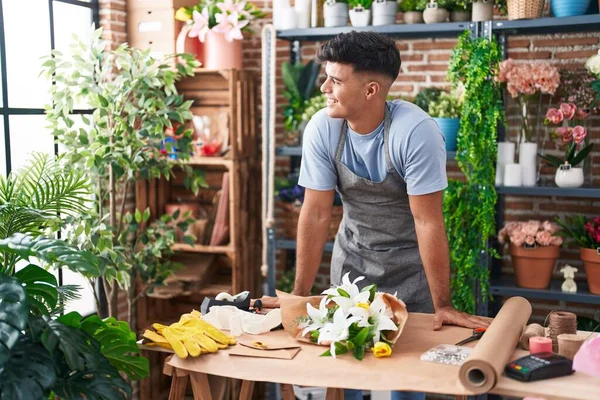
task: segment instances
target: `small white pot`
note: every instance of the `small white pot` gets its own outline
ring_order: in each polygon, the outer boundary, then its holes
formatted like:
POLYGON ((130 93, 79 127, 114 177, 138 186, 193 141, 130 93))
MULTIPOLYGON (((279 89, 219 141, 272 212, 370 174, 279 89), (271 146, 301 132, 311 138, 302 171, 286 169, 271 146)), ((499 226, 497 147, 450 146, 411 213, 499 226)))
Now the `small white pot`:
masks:
POLYGON ((323 6, 324 22, 324 27, 331 27, 346 26, 348 18, 348 3, 334 2, 326 1, 323 6))
POLYGON ((349 11, 349 15, 352 26, 357 27, 364 27, 369 25, 371 16, 371 10, 360 7, 356 7, 349 11))
POLYGON ((565 188, 574 188, 582 186, 584 182, 583 168, 574 168, 567 164, 559 167, 556 172, 555 178, 555 182, 558 187, 565 188))
POLYGON ((411 11, 409 12, 405 12, 403 15, 404 22, 407 24, 414 24, 423 23, 423 12, 411 11))
POLYGON ((439 8, 437 3, 432 2, 427 4, 427 8, 423 11, 423 18, 426 24, 435 23, 439 23, 446 22, 449 16, 449 12, 443 8, 439 8))
POLYGON ((473 2, 472 9, 472 21, 489 21, 493 20, 494 0, 478 0, 473 2))
POLYGON ((372 5, 372 11, 373 19, 372 24, 373 26, 390 25, 395 23, 396 19, 397 9, 398 5, 397 1, 375 0, 372 5))

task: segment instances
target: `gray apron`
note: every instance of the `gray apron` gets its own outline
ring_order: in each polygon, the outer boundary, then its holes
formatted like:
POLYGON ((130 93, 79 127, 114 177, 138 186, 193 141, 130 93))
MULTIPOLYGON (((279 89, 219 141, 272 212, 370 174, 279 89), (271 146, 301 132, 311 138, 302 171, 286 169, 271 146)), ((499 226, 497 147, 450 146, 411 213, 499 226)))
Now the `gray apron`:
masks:
POLYGON ((393 294, 397 291, 397 296, 406 303, 410 312, 434 312, 430 293, 418 248, 413 216, 410 210, 406 184, 393 165, 389 153, 389 134, 391 119, 388 107, 386 107, 384 121, 384 144, 387 172, 382 182, 374 182, 356 175, 341 161, 348 130, 347 121, 343 123, 340 139, 335 153, 335 164, 338 176, 337 189, 340 193, 343 205, 343 216, 333 249, 330 275, 332 284, 337 285, 341 284, 341 277, 349 271, 351 282, 358 276, 365 276, 364 280, 357 283, 361 288, 372 283, 376 284, 379 291, 393 294))

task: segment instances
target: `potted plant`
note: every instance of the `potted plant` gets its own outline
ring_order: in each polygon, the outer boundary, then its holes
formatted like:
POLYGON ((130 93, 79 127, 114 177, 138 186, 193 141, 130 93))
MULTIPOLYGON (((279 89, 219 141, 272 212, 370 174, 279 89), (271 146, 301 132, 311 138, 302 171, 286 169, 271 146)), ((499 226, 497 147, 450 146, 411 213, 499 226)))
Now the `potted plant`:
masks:
POLYGON ((425 9, 423 15, 424 22, 428 24, 433 23, 440 23, 448 21, 449 13, 447 8, 448 2, 445 0, 430 0, 427 4, 425 9))
POLYGON ((319 76, 321 65, 314 60, 310 60, 307 64, 286 62, 282 63, 282 75, 285 87, 284 94, 289 103, 284 110, 284 126, 286 133, 286 145, 300 145, 303 130, 305 125, 302 116, 309 104, 309 100, 315 96, 319 96, 318 89, 316 85, 319 76))
MULTIPOLYGON (((126 208, 128 195, 138 180, 170 179, 177 170, 184 176, 184 183, 195 192, 207 185, 200 171, 192 169, 188 162, 194 149, 191 130, 185 128, 186 122, 193 118, 190 111, 191 101, 186 101, 177 92, 175 83, 183 77, 192 75, 197 62, 189 55, 183 55, 177 69, 173 69, 170 65, 157 63, 148 52, 123 45, 112 51, 100 39, 101 29, 95 31, 87 41, 77 40, 69 57, 57 52, 46 58, 43 67, 43 73, 49 80, 65 83, 52 85, 52 106, 46 110, 47 119, 53 129, 53 134, 62 146, 65 159, 86 174, 93 187, 94 199, 91 208, 66 220, 70 227, 66 239, 101 258, 105 265, 104 271, 85 275, 90 282, 99 305, 98 310, 101 315, 116 316, 118 311, 118 294, 121 289, 126 291, 129 310, 129 324, 136 332, 135 302, 174 273, 179 265, 167 261, 173 252, 171 248, 178 228, 186 232, 188 218, 174 225, 179 216, 159 215, 153 216, 157 223, 149 224, 150 211, 126 208), (73 116, 73 105, 84 103, 95 109, 92 115, 73 116), (178 139, 166 136, 165 129, 172 126, 172 120, 181 124, 175 131, 175 137, 184 134, 178 139), (108 310, 103 310, 98 289, 105 292, 108 310)), ((193 237, 185 234, 184 239, 190 245, 194 244, 193 237)))
POLYGON ((196 38, 204 45, 202 60, 204 60, 203 67, 209 69, 242 69, 242 58, 241 43, 244 31, 250 31, 250 21, 266 16, 256 5, 245 0, 202 0, 197 4, 190 7, 182 7, 177 10, 174 18, 185 23, 180 35, 196 38))
POLYGON ((593 148, 594 144, 589 142, 586 128, 582 125, 589 114, 587 110, 578 109, 576 105, 571 103, 562 103, 559 108, 549 108, 546 115, 545 124, 562 125, 553 131, 552 136, 555 140, 558 148, 564 151, 564 157, 558 157, 548 154, 540 154, 539 156, 551 165, 557 168, 555 176, 555 181, 558 187, 578 187, 582 185, 584 181, 583 169, 577 167, 588 155, 593 148))
POLYGON ((132 396, 132 387, 124 378, 135 380, 145 377, 149 372, 148 360, 139 356, 135 335, 126 323, 110 318, 103 320, 94 315, 84 318, 77 312, 64 313, 68 301, 78 298, 79 286, 59 284, 52 270, 61 267, 84 274, 95 274, 104 269, 103 261, 91 253, 50 236, 65 227, 65 217, 85 213, 91 190, 87 177, 78 169, 63 165, 52 156, 36 155, 24 168, 6 178, 0 176, 0 219, 3 223, 0 232, 0 395, 4 398, 22 400, 56 398, 123 399, 132 396))
POLYGON ((562 227, 561 235, 577 245, 580 249, 580 257, 583 262, 587 277, 590 292, 594 294, 600 294, 600 217, 596 217, 590 220, 581 215, 575 215, 573 216, 566 216, 563 218, 557 218, 557 223, 562 227))
POLYGON ((427 113, 429 113, 429 107, 431 103, 437 100, 443 91, 438 88, 425 88, 420 90, 418 94, 416 95, 414 100, 414 104, 418 106, 422 109, 427 113))
POLYGON ((499 243, 508 245, 516 278, 517 286, 534 289, 544 289, 549 286, 555 264, 560 252, 560 246, 564 240, 558 235, 559 225, 546 221, 542 222, 534 220, 526 222, 509 222, 498 233, 499 243))
MULTIPOLYGON (((507 0, 508 20, 526 19, 530 19, 541 18, 545 2, 544 0, 507 0)), ((556 0, 552 0, 553 4, 556 0)))
POLYGON ((511 97, 517 99, 520 108, 521 124, 518 141, 519 145, 519 163, 521 167, 523 186, 535 186, 537 182, 537 152, 539 129, 541 125, 538 121, 543 112, 539 109, 542 94, 554 95, 560 83, 560 75, 556 67, 546 62, 538 62, 516 63, 510 58, 500 64, 497 78, 499 82, 505 83, 507 90, 511 97))
POLYGON ((471 21, 472 13, 472 3, 468 0, 449 0, 447 7, 450 12, 450 20, 453 22, 466 22, 471 21))
POLYGON ((361 27, 368 26, 370 22, 371 14, 371 7, 373 3, 373 0, 349 0, 349 6, 350 8, 349 15, 352 26, 361 27))
MULTIPOLYGON (((600 49, 597 54, 589 58, 586 62, 586 67, 589 72, 593 75, 596 80, 592 82, 591 86, 596 93, 597 94, 594 103, 596 105, 600 104, 600 49)), ((600 5, 600 0, 599 1, 599 7, 600 5)))
POLYGON ((556 17, 564 17, 585 15, 589 7, 591 0, 551 0, 551 6, 552 14, 556 17))
POLYGON ((325 0, 323 8, 324 20, 324 26, 329 27, 346 26, 348 18, 348 0, 325 0))
POLYGON ((423 12, 425 9, 427 4, 427 0, 402 0, 398 5, 398 10, 403 13, 404 23, 409 24, 423 23, 423 12))
POLYGON ((451 94, 447 92, 442 92, 438 98, 430 102, 429 107, 429 115, 436 121, 445 137, 447 151, 456 151, 457 145, 457 137, 460 126, 460 118, 462 106, 462 100, 455 94, 451 94))
POLYGON ((394 24, 396 21, 396 16, 398 9, 398 4, 397 0, 375 0, 372 5, 373 22, 372 22, 373 26, 390 25, 394 24))

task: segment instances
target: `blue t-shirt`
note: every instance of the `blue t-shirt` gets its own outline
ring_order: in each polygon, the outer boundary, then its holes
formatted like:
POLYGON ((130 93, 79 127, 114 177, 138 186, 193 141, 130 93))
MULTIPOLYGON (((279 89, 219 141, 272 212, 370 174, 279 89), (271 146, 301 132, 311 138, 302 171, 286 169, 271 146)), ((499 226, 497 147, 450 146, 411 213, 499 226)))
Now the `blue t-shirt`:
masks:
MULTIPOLYGON (((402 100, 387 103, 390 108, 391 119, 389 146, 392 163, 399 174, 407 184, 408 195, 423 195, 443 190, 447 187, 445 139, 436 122, 426 113, 416 105, 402 100)), ((303 134, 302 160, 299 181, 299 185, 309 189, 325 191, 334 189, 337 185, 337 175, 335 165, 335 154, 340 137, 343 119, 330 118, 324 109, 317 112, 308 123, 303 134)), ((370 134, 358 134, 349 127, 341 161, 356 175, 374 182, 382 182, 387 173, 383 143, 384 135, 384 121, 370 134)))

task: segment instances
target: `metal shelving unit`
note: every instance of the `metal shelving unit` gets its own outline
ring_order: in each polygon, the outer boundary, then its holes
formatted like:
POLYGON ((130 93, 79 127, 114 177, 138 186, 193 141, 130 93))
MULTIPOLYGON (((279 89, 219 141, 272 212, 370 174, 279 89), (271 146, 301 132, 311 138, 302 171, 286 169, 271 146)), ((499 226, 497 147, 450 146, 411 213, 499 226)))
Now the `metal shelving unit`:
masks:
MULTIPOLYGON (((340 33, 356 30, 370 30, 389 35, 397 39, 410 39, 451 38, 456 37, 466 30, 470 30, 475 37, 490 37, 495 34, 506 52, 506 38, 510 35, 552 34, 600 31, 600 14, 574 17, 556 18, 542 18, 529 20, 472 22, 460 23, 419 24, 409 25, 399 24, 375 27, 371 26, 362 28, 348 26, 332 28, 319 28, 297 29, 276 32, 277 39, 290 41, 290 57, 292 62, 300 61, 301 41, 327 40, 340 33)), ((516 287, 513 280, 492 281, 491 291, 495 296, 519 295, 531 298, 548 299, 562 299, 592 304, 600 304, 600 297, 584 292, 573 295, 565 294, 554 286, 547 290, 533 290, 516 287)), ((556 187, 497 187, 498 195, 535 196, 554 196, 588 198, 600 198, 600 189, 588 188, 565 189, 556 187)), ((275 275, 275 258, 274 253, 276 249, 296 249, 296 241, 276 239, 274 228, 267 228, 268 248, 269 292, 274 293, 275 275)), ((276 156, 301 157, 301 147, 284 146, 276 148, 276 156)), ((263 68, 267 69, 268 75, 277 73, 269 68, 275 55, 275 43, 271 43, 263 57, 263 68)), ((267 107, 266 116, 268 117, 276 111, 267 107)), ((448 152, 448 159, 455 159, 456 153, 448 152)), ((271 104, 268 90, 265 104, 271 104)), ((329 242, 325 248, 330 252, 333 244, 329 242)))
POLYGON ((548 289, 529 289, 516 286, 514 278, 507 277, 495 280, 493 278, 490 284, 490 288, 492 295, 501 296, 520 296, 528 298, 544 300, 552 300, 582 303, 600 305, 600 296, 589 292, 587 284, 583 283, 577 283, 578 289, 578 293, 567 293, 561 291, 562 282, 559 280, 553 280, 548 289))

